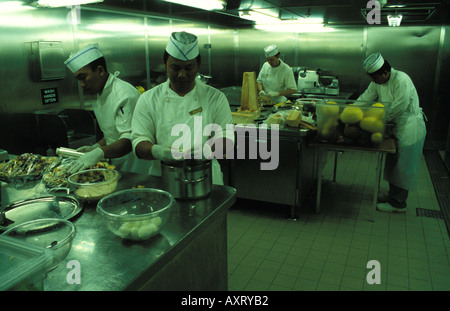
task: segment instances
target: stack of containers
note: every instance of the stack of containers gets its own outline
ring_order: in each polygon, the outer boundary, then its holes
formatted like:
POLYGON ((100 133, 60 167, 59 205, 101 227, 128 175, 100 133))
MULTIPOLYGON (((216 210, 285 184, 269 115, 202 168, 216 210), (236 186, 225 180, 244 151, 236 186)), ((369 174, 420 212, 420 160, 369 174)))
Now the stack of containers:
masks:
POLYGON ((333 144, 339 144, 359 146, 364 147, 379 146, 383 140, 385 129, 385 122, 388 111, 389 103, 336 99, 326 99, 316 104, 316 110, 318 134, 319 141, 327 142, 333 144))
POLYGON ((0 234, 0 291, 11 290, 44 290, 44 281, 53 261, 53 253, 48 249, 6 236, 0 234))

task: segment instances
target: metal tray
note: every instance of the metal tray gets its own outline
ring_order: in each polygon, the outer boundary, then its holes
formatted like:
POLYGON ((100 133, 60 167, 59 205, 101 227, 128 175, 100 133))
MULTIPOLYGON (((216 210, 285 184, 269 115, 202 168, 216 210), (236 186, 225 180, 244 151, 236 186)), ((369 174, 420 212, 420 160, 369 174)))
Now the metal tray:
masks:
POLYGON ((33 220, 45 218, 59 218, 69 220, 78 215, 82 210, 82 206, 77 199, 71 196, 45 196, 43 197, 35 198, 19 201, 12 203, 5 208, 5 215, 9 222, 0 225, 0 231, 4 231, 19 224, 33 220))

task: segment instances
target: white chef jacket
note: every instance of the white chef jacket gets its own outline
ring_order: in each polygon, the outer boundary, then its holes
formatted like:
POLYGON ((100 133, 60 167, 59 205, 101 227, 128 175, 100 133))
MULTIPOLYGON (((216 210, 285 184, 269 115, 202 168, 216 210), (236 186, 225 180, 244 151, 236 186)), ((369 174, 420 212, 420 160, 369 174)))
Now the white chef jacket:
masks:
POLYGON ((401 188, 408 190, 412 188, 417 182, 419 172, 423 146, 426 134, 426 129, 423 117, 422 108, 420 108, 418 95, 413 83, 409 76, 405 73, 392 68, 390 78, 387 82, 381 85, 371 82, 368 88, 357 100, 372 101, 377 99, 382 102, 388 103, 386 120, 394 123, 394 129, 393 133, 397 140, 397 152, 395 156, 390 156, 386 158, 385 172, 385 179, 389 182, 401 188))
MULTIPOLYGON (((123 138, 131 139, 131 122, 136 103, 140 95, 139 91, 130 84, 118 78, 119 71, 114 74, 110 74, 101 94, 97 94, 97 99, 93 106, 95 116, 106 141, 107 146, 123 138)), ((112 159, 112 163, 118 170, 140 173, 144 170, 148 171, 152 162, 139 159, 131 152, 123 157, 112 159)))
MULTIPOLYGON (((178 132, 172 135, 172 129, 178 124, 186 124, 191 130, 191 136, 193 141, 195 135, 201 134, 202 145, 212 137, 215 139, 223 136, 234 141, 234 132, 227 130, 227 123, 229 130, 232 123, 232 117, 230 107, 227 99, 223 93, 216 89, 203 83, 198 79, 196 79, 194 89, 184 96, 180 96, 171 89, 169 80, 155 87, 141 95, 137 103, 133 118, 132 127, 132 143, 134 152, 137 145, 143 141, 149 141, 153 143, 170 147, 183 134, 178 132), (223 131, 220 133, 213 133, 209 136, 203 136, 203 132, 205 128, 209 124, 217 124, 223 131), (200 124, 202 129, 202 133, 199 133, 200 128, 194 128, 194 124, 200 124), (195 123, 194 117, 201 117, 201 123, 195 123), (198 111, 200 107, 202 111, 198 111)), ((213 184, 223 184, 223 178, 218 160, 212 159, 213 184)), ((161 176, 160 160, 155 160, 151 172, 153 176, 161 176)))
MULTIPOLYGON (((267 93, 271 91, 275 91, 279 92, 288 89, 297 89, 293 72, 291 67, 285 63, 280 59, 280 65, 276 67, 272 67, 268 62, 265 62, 262 67, 257 78, 257 82, 262 84, 265 91, 267 93)), ((284 102, 288 99, 284 96, 273 97, 274 103, 284 102)))

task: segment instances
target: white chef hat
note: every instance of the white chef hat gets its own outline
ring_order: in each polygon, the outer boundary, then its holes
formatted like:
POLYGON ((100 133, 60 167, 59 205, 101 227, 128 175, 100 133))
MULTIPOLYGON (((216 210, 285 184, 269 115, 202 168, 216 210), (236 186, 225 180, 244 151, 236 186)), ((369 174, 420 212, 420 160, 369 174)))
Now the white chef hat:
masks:
POLYGON ((173 32, 170 37, 166 49, 167 53, 173 57, 184 61, 189 60, 195 59, 199 54, 198 41, 197 37, 193 34, 182 31, 183 32, 173 32))
POLYGON ((267 57, 271 57, 277 55, 279 53, 278 49, 276 45, 272 45, 268 46, 264 48, 265 56, 267 57))
POLYGON ((363 67, 366 72, 370 74, 375 72, 380 69, 383 65, 384 63, 384 59, 380 53, 373 53, 367 57, 363 64, 363 67))
POLYGON ((69 58, 64 62, 67 67, 74 73, 76 72, 93 61, 103 56, 99 49, 98 44, 89 44, 76 52, 72 52, 69 58))

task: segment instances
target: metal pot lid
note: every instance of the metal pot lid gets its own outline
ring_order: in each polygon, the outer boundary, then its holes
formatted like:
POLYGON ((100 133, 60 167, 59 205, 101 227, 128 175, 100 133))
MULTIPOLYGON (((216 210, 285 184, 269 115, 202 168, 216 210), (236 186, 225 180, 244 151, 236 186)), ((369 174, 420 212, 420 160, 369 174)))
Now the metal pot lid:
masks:
POLYGON ((82 207, 77 199, 71 196, 46 196, 14 202, 12 203, 5 208, 5 214, 7 221, 0 223, 0 230, 4 231, 17 225, 28 221, 47 218, 58 218, 68 220, 72 219, 82 211, 82 207))

